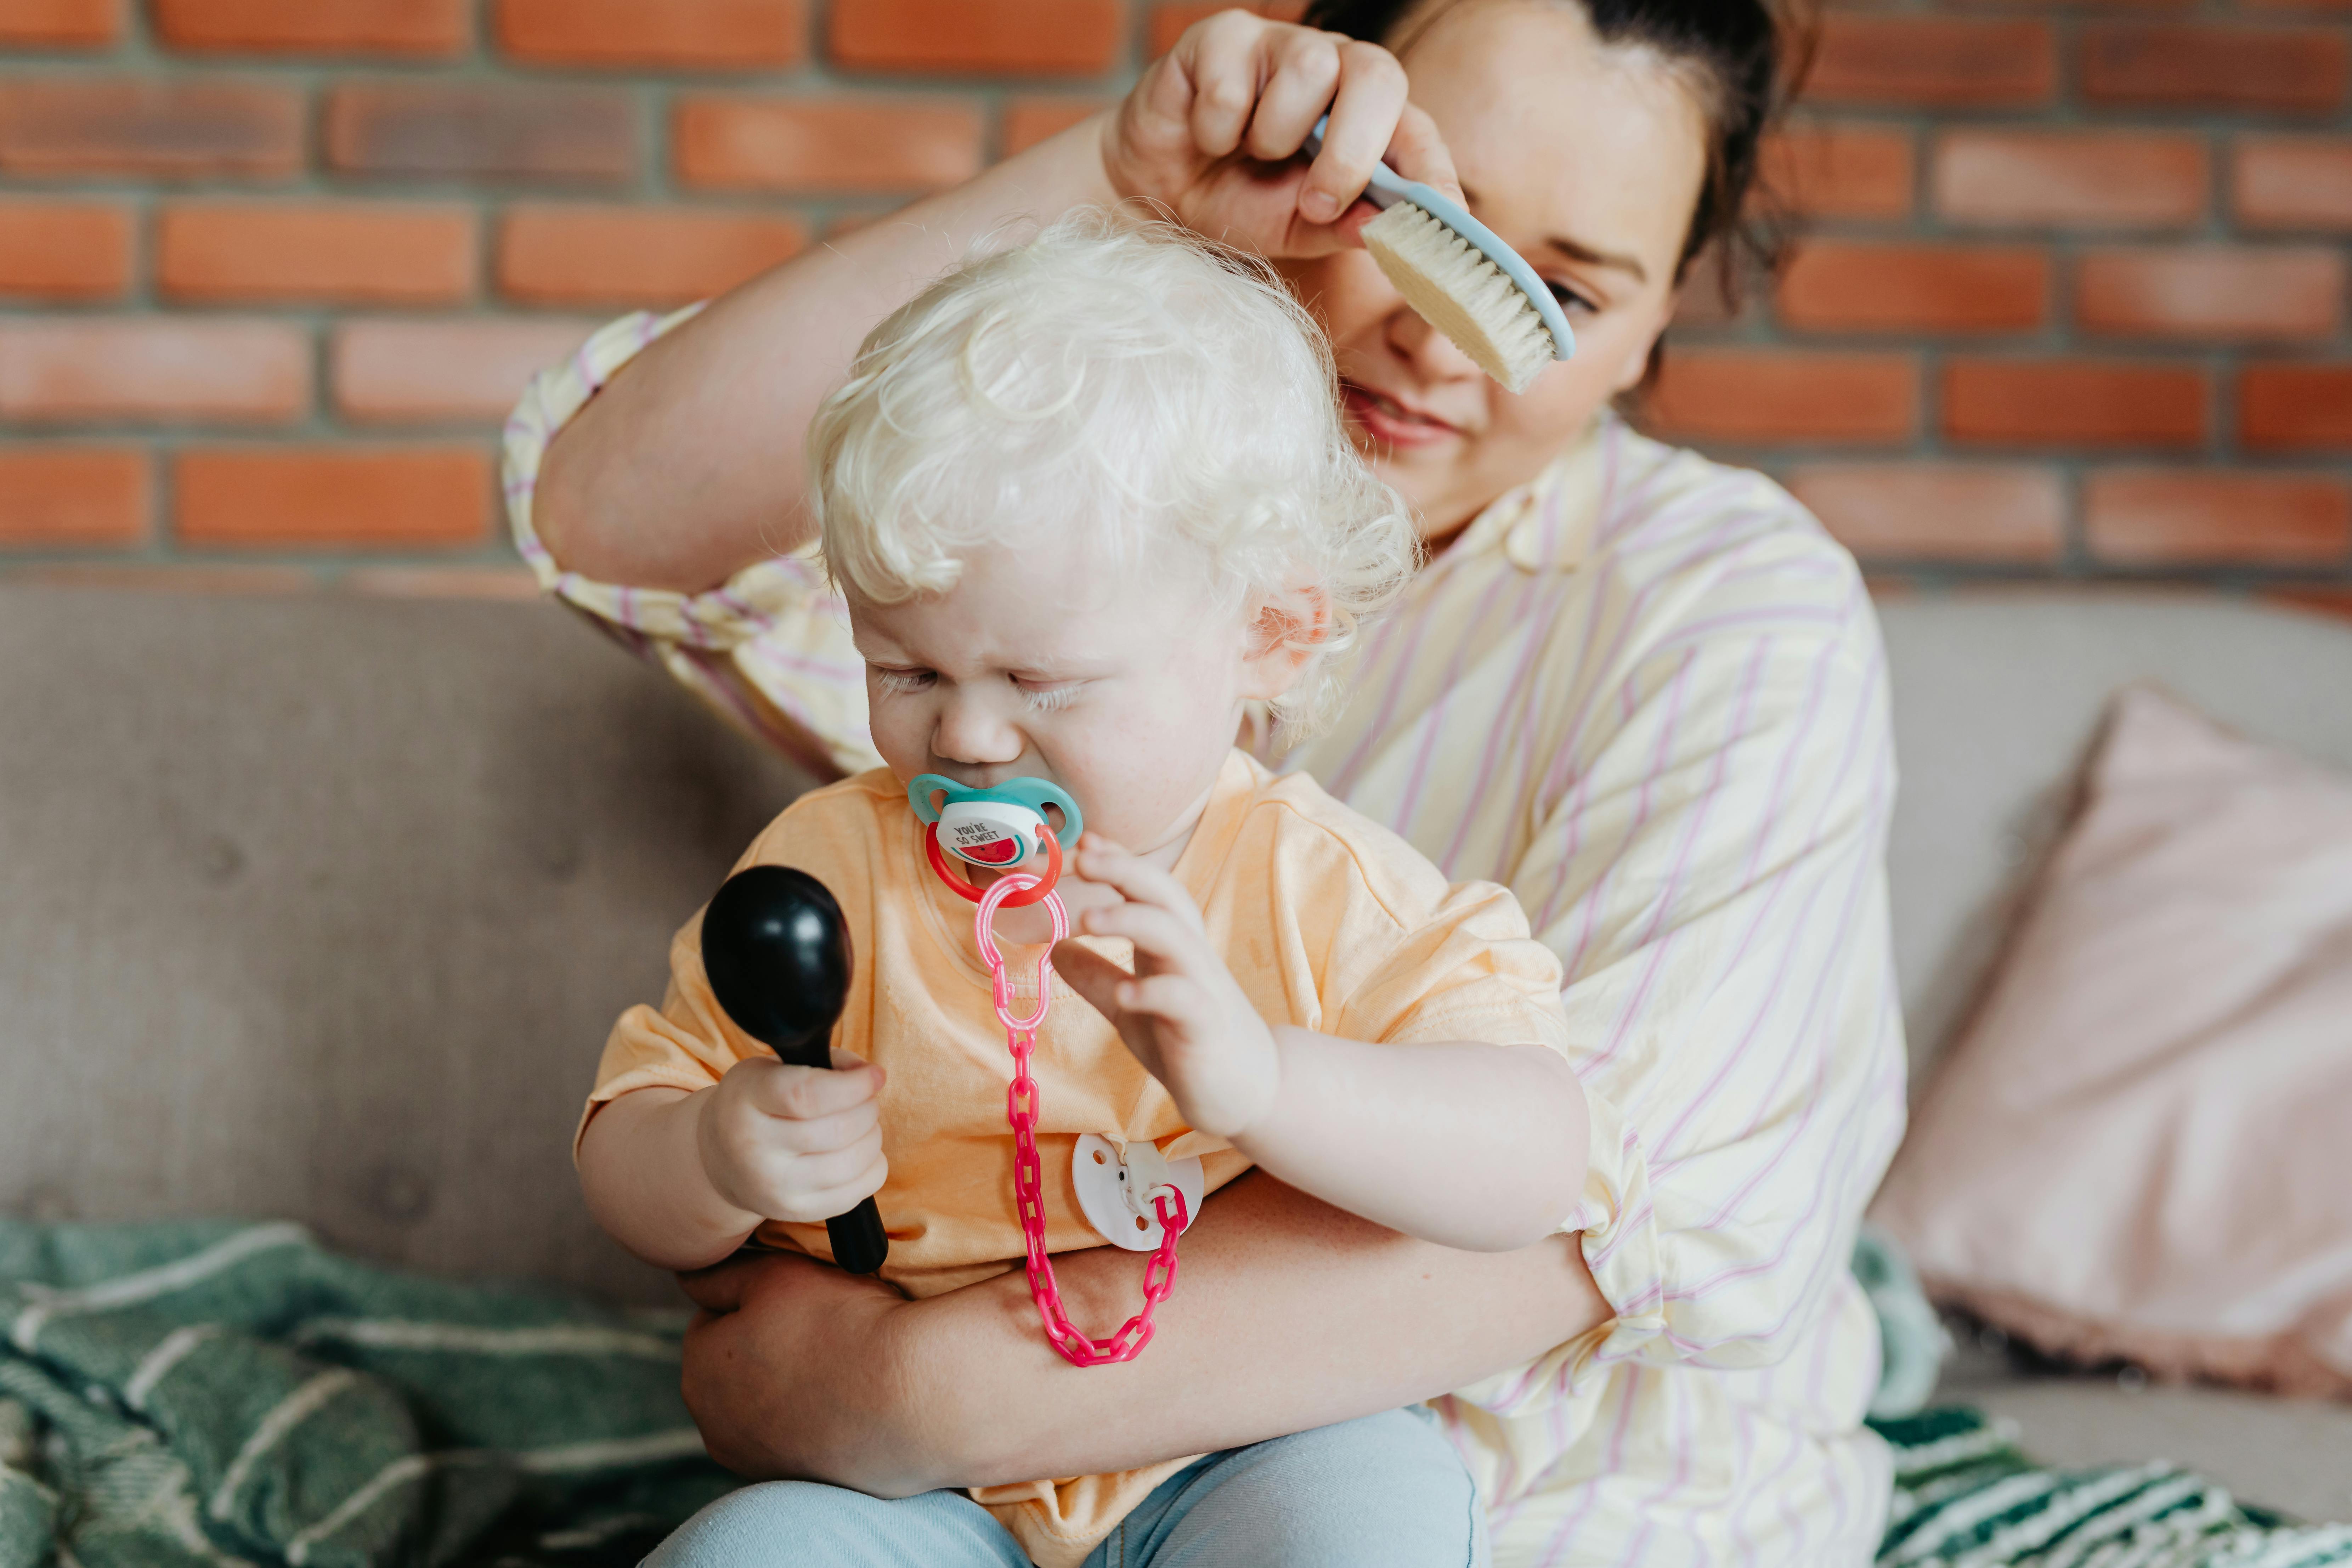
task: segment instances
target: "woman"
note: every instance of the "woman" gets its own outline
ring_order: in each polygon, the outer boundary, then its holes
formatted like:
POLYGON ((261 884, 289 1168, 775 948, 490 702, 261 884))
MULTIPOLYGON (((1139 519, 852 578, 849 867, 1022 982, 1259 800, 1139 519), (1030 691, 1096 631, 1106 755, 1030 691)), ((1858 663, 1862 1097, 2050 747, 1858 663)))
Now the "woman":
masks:
MULTIPOLYGON (((618 322, 527 396, 509 436, 519 539, 550 584, 777 743, 841 769, 868 766, 858 668, 816 569, 802 558, 800 433, 871 323, 992 229, 1090 203, 1139 197, 1277 261, 1328 326, 1364 450, 1420 513, 1429 564, 1358 656, 1348 711, 1286 758, 1455 875, 1507 882, 1563 961, 1592 1113, 1593 1180, 1566 1237, 1517 1254, 1455 1253, 1386 1234, 1253 1176, 1206 1205, 1149 1355, 1076 1374, 1054 1363, 1018 1274, 919 1304, 796 1258, 739 1262, 688 1283, 707 1310, 688 1342, 687 1394, 716 1455, 746 1474, 809 1477, 882 1495, 1109 1469, 1240 1445, 1430 1398, 1477 1477, 1500 1563, 1828 1564, 1867 1560, 1886 1500, 1884 1457, 1859 1422, 1876 1368, 1875 1328, 1844 1267, 1858 1215, 1900 1133, 1902 1053, 1885 922, 1882 847, 1893 782, 1881 647, 1853 563, 1774 485, 1636 437, 1606 410, 1642 380, 1695 255, 1735 237, 1780 58, 1771 22, 1753 0, 1325 0, 1299 27, 1229 12, 1195 26, 1118 108, 902 215, 786 264, 688 321, 618 322), (1577 329, 1579 353, 1511 397, 1406 308, 1352 238, 1368 213, 1349 205, 1376 158, 1453 189, 1553 284, 1577 329), (1331 129, 1311 166, 1292 156, 1327 107, 1331 129)), ((1115 1322, 1135 1289, 1133 1260, 1105 1248, 1063 1260, 1061 1284, 1079 1321, 1115 1322)))

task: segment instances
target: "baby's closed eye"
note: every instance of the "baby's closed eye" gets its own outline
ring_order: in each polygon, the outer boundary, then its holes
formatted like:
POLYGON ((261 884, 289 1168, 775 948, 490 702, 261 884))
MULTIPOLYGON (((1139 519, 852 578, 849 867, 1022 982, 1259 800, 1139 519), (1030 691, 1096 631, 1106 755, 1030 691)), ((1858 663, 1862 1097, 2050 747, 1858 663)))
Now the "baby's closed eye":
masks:
POLYGON ((1086 682, 1078 680, 1062 680, 1051 682, 1037 682, 1016 680, 1015 685, 1026 708, 1033 712, 1051 711, 1066 706, 1076 698, 1086 682))

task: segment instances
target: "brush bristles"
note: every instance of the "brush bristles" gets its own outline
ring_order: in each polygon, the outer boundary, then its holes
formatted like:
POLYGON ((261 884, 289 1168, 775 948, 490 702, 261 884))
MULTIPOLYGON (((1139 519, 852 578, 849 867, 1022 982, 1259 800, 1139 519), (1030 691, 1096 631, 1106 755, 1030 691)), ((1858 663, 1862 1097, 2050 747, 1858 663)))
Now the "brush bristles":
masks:
POLYGON ((1507 274, 1434 216, 1407 201, 1399 201, 1365 226, 1361 235, 1367 248, 1405 300, 1496 380, 1515 393, 1521 392, 1555 356, 1555 342, 1540 314, 1507 274))

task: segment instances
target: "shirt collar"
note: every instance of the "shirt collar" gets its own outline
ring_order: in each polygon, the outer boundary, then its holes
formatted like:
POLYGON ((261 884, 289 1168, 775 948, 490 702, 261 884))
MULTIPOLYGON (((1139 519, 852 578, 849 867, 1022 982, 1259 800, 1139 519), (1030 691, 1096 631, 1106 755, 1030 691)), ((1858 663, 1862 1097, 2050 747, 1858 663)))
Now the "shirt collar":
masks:
POLYGON ((1604 414, 1533 479, 1490 502, 1443 554, 1447 560, 1498 552, 1515 568, 1529 574, 1576 572, 1591 555, 1597 530, 1602 478, 1613 420, 1604 414))

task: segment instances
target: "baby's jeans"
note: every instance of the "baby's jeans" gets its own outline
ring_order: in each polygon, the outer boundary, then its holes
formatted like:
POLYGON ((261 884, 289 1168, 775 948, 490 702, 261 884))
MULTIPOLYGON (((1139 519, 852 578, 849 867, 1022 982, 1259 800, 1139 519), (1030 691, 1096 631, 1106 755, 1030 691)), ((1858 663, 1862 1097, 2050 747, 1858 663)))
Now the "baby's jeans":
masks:
MULTIPOLYGON (((1414 1407, 1330 1426, 1204 1457, 1161 1484, 1086 1559, 1087 1568, 1486 1568, 1489 1545, 1478 1495, 1460 1459, 1426 1411, 1414 1407)), ((941 1490, 890 1500, 817 1483, 785 1481, 747 1487, 705 1508, 645 1560, 649 1568, 1028 1568, 1022 1550, 989 1513, 961 1492, 941 1490)))

